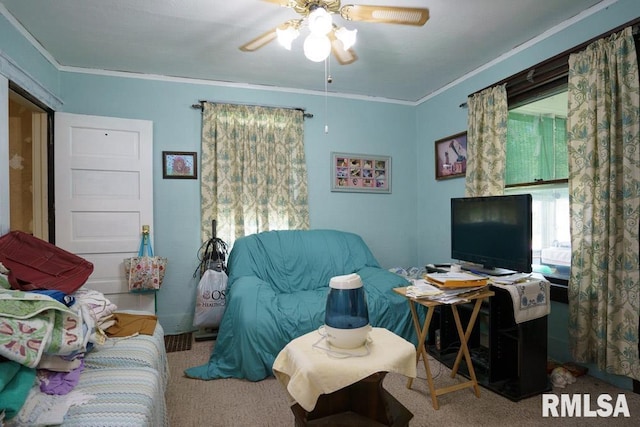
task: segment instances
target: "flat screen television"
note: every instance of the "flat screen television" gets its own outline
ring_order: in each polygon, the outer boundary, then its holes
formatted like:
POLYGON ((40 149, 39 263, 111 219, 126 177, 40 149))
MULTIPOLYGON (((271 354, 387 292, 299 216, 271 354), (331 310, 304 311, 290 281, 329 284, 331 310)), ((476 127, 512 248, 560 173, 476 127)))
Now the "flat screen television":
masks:
POLYGON ((477 270, 490 275, 503 275, 518 272, 532 272, 532 198, 530 194, 513 195, 455 198, 451 198, 451 258, 461 262, 464 269, 477 270))

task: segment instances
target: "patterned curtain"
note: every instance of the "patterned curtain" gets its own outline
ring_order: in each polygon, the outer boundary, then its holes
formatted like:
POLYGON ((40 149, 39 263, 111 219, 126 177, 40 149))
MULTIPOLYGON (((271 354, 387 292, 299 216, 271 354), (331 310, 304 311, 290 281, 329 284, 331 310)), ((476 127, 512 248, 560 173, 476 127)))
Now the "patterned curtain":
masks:
POLYGON ((506 89, 506 85, 500 85, 485 90, 469 97, 468 104, 467 165, 465 187, 465 195, 469 197, 474 196, 480 196, 499 195, 503 194, 506 157, 508 107, 506 89))
POLYGON ((579 362, 597 363, 598 368, 606 372, 626 376, 640 380, 640 365, 638 357, 638 323, 640 314, 639 249, 640 187, 640 89, 637 57, 631 28, 595 42, 584 50, 569 57, 568 114, 569 185, 571 220, 572 266, 569 284, 569 332, 572 355, 579 362))
POLYGON ((216 236, 231 246, 237 238, 258 232, 282 229, 309 229, 307 178, 304 145, 303 112, 298 110, 255 106, 204 103, 202 119, 201 237, 204 242, 212 237, 212 219, 217 221, 216 236))

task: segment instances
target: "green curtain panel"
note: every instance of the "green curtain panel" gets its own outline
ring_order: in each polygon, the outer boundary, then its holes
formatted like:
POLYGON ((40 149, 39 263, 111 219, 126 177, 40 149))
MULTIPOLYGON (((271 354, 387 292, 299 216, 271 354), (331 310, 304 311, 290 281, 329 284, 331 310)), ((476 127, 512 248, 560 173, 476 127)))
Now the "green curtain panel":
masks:
POLYGON ((505 185, 532 183, 539 180, 546 181, 560 179, 567 179, 568 175, 567 145, 566 136, 566 118, 540 114, 528 114, 509 112, 508 117, 508 132, 506 160, 505 185))
POLYGON ((237 238, 262 231, 292 229, 309 229, 307 177, 304 146, 303 111, 292 109, 210 103, 203 103, 202 127, 201 182, 201 234, 203 242, 212 237, 211 220, 217 220, 216 236, 231 246, 237 238))
POLYGON ((636 50, 630 27, 605 39, 601 39, 588 46, 585 51, 571 55, 569 61, 568 142, 572 256, 572 267, 569 285, 569 325, 570 347, 576 362, 597 363, 598 368, 604 371, 640 380, 640 364, 638 358, 638 323, 640 314, 639 291, 639 238, 638 233, 640 213, 640 110, 638 66, 636 50))
POLYGON ((507 100, 506 85, 502 84, 485 90, 469 97, 468 102, 467 165, 465 185, 465 196, 480 196, 499 195, 503 194, 506 157, 508 105, 507 100))

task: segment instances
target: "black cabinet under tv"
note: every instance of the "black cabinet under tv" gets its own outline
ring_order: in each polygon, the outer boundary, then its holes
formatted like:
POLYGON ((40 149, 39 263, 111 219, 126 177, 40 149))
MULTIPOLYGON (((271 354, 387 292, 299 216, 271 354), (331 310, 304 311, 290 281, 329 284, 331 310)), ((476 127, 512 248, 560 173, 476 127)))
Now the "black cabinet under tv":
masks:
MULTIPOLYGON (((503 289, 491 286, 496 295, 484 302, 477 320, 468 341, 468 345, 477 379, 480 385, 513 401, 517 401, 546 392, 551 389, 546 369, 547 365, 547 316, 516 324, 514 320, 512 299, 510 293, 503 289)), ((438 306, 435 310, 426 342, 428 353, 436 359, 450 368, 453 366, 460 343, 451 310, 445 306, 438 306)), ((467 324, 473 307, 470 303, 457 306, 463 325, 467 324)), ((459 372, 468 377, 468 371, 463 357, 459 372)))

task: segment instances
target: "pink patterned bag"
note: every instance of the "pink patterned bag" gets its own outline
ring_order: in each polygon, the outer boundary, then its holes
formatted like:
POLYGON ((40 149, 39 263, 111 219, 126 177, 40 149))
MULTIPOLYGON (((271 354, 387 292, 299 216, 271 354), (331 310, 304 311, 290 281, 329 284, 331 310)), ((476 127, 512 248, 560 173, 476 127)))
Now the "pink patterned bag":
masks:
POLYGON ((167 263, 167 258, 154 256, 149 234, 148 226, 144 226, 142 236, 139 252, 137 257, 128 258, 124 260, 124 269, 130 292, 136 292, 157 291, 161 285, 165 274, 167 263))

